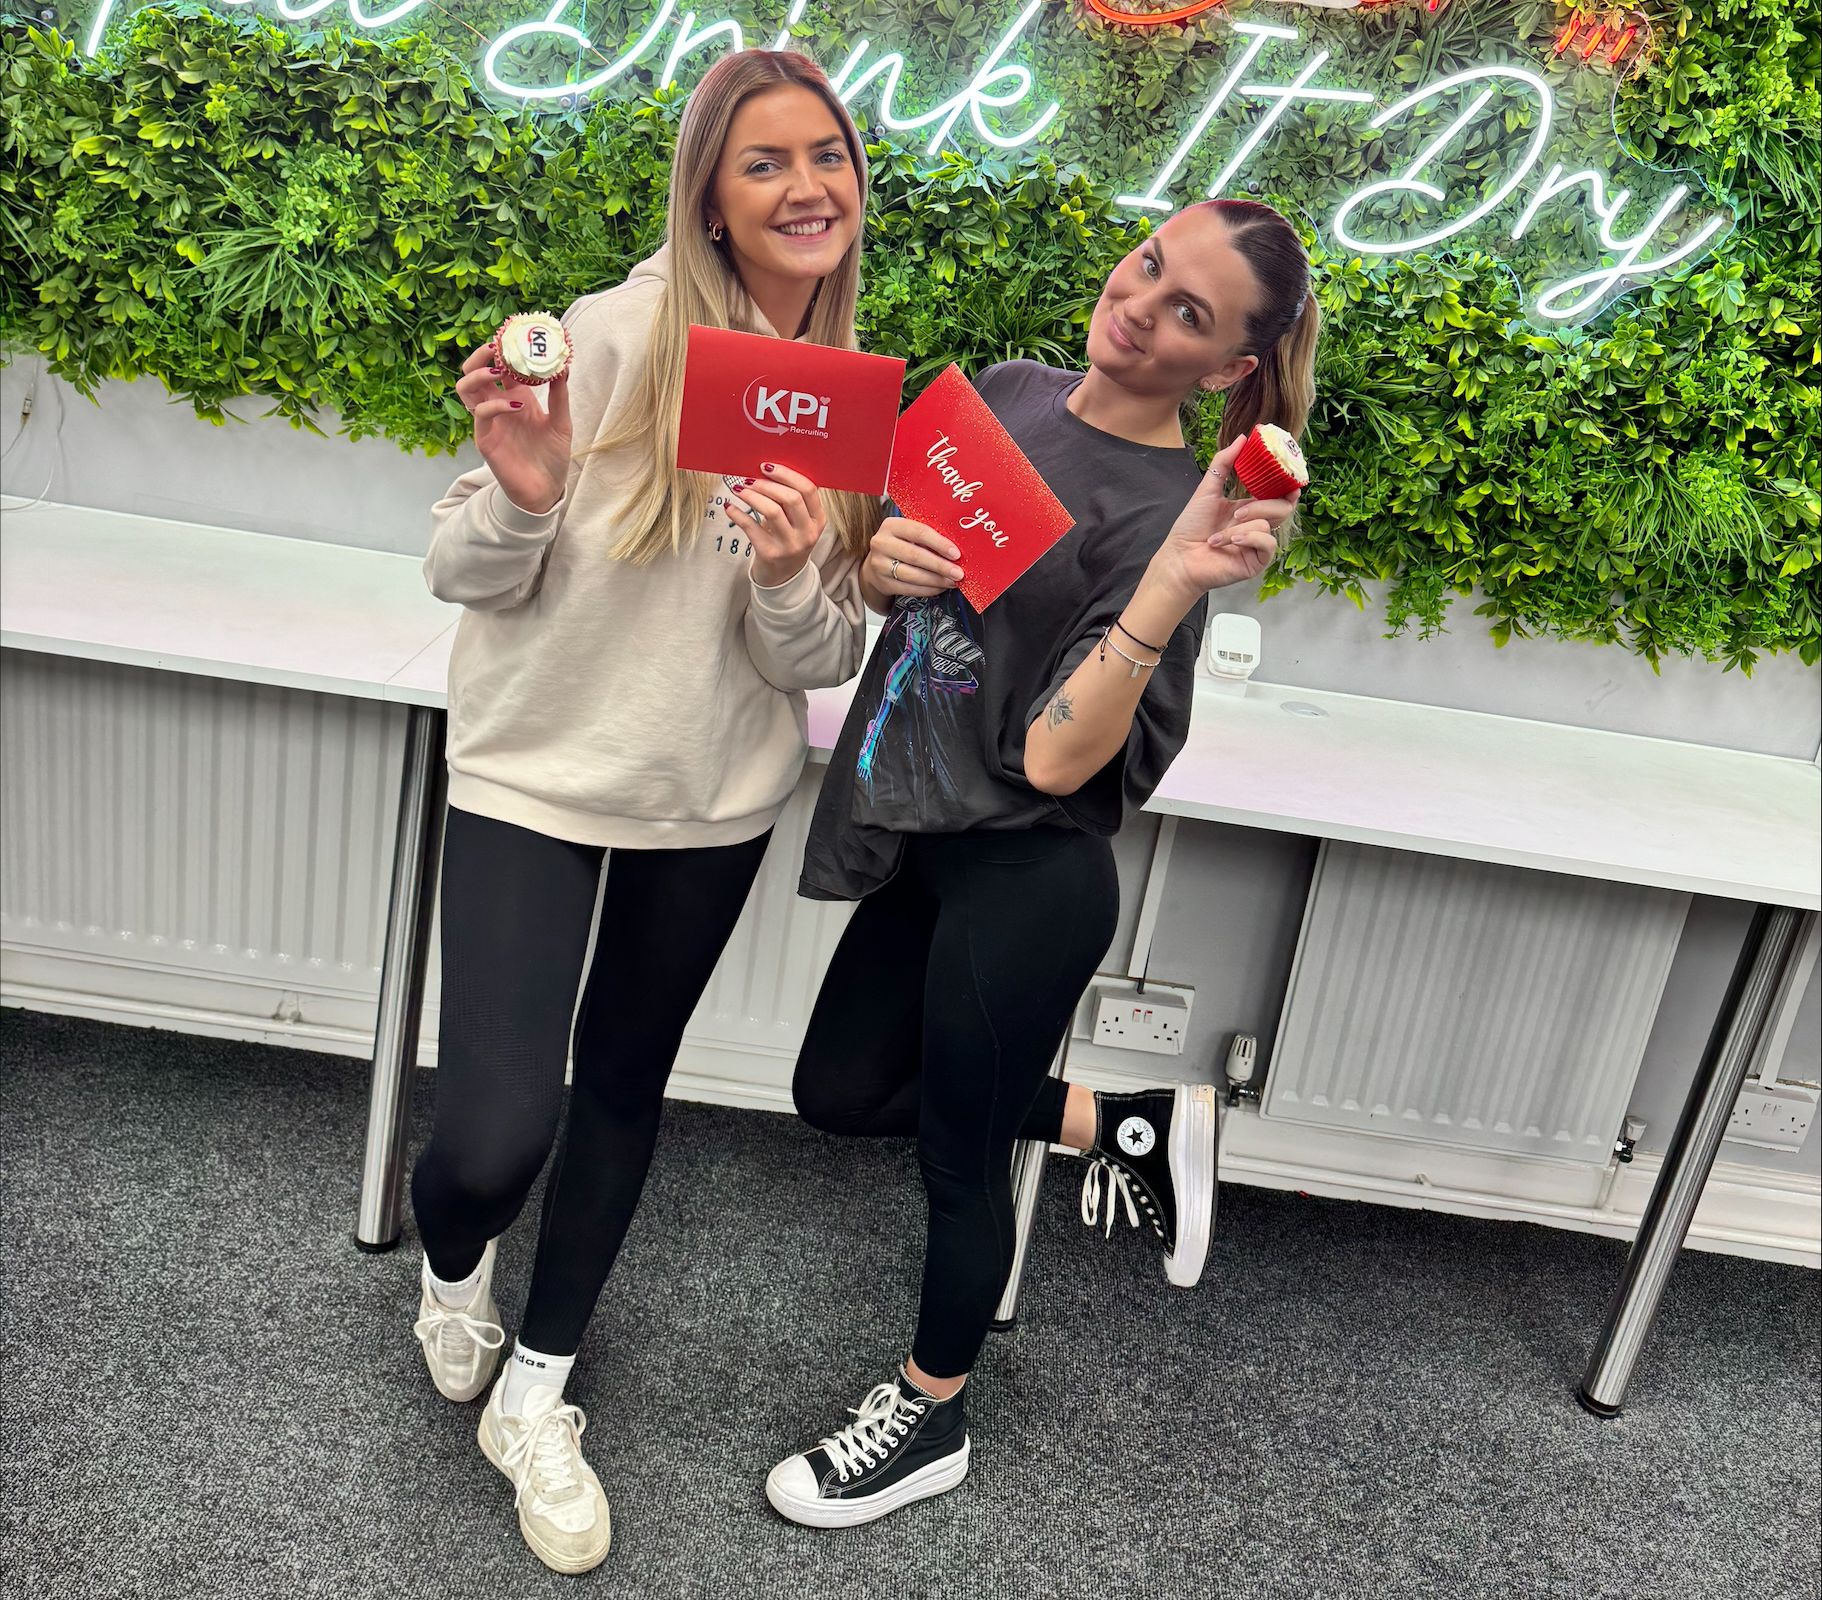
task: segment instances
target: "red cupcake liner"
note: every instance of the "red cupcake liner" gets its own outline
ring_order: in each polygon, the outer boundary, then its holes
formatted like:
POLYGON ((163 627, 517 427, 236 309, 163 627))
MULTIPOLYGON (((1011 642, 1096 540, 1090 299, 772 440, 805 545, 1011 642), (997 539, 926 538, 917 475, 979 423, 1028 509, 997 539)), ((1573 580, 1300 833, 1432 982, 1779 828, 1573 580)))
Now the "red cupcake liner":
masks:
POLYGON ((1234 470, 1250 496, 1261 499, 1272 499, 1282 497, 1303 486, 1282 468, 1261 437, 1259 429, 1255 427, 1248 435, 1234 463, 1234 470))
POLYGON ((543 386, 566 374, 574 356, 573 341, 566 328, 561 328, 565 344, 565 364, 556 372, 547 377, 525 375, 507 365, 502 353, 501 339, 507 325, 519 312, 504 319, 489 341, 494 357, 494 367, 505 379, 521 386, 532 387, 543 386))

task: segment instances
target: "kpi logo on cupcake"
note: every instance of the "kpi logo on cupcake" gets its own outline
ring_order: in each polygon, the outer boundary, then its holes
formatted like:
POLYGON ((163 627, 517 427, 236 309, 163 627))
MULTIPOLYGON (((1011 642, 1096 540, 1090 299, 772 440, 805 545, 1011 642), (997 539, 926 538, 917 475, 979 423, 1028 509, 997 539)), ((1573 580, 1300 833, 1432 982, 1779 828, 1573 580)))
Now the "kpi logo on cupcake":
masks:
POLYGON ((544 312, 513 314, 501 324, 492 341, 500 364, 512 379, 521 384, 535 386, 549 383, 566 372, 574 351, 567 332, 557 317, 544 312))

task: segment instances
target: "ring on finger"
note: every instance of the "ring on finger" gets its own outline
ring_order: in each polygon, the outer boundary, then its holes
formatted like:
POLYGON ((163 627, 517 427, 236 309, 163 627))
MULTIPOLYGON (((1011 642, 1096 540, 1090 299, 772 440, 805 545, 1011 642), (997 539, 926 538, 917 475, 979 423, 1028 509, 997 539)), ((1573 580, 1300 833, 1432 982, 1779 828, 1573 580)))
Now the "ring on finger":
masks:
POLYGON ((888 571, 888 581, 896 581, 896 577, 898 568, 901 563, 901 558, 892 558, 888 571))

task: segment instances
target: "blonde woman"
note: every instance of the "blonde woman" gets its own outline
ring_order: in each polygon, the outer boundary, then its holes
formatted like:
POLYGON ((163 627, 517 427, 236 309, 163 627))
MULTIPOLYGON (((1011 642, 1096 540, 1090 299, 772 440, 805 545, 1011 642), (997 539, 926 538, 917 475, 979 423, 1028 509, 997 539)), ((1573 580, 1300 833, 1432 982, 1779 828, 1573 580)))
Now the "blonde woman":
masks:
POLYGON ((565 1379, 637 1203, 655 1141, 664 1086, 685 1026, 728 939, 806 754, 805 691, 851 677, 865 637, 857 561, 878 521, 877 503, 829 493, 779 464, 755 480, 714 480, 674 470, 687 327, 696 322, 852 349, 866 187, 863 145, 822 72, 800 55, 750 50, 724 59, 702 80, 685 109, 674 158, 666 247, 615 288, 580 299, 563 318, 576 352, 568 377, 549 386, 548 405, 502 381, 491 346, 471 353, 457 386, 484 460, 436 507, 426 575, 437 596, 464 605, 450 673, 449 806, 442 889, 442 1012, 435 1130, 415 1169, 412 1198, 425 1249, 417 1333, 436 1388, 453 1401, 477 1398, 500 1363, 505 1331, 491 1288, 497 1240, 517 1215, 556 1138, 572 1035, 574 1071, 567 1128, 549 1177, 528 1300, 515 1342, 478 1424, 481 1450, 514 1484, 521 1533, 548 1567, 578 1573, 599 1564, 610 1544, 608 1501, 580 1449, 585 1416, 564 1398, 565 1379), (586 977, 583 968, 598 894, 599 933, 586 977))

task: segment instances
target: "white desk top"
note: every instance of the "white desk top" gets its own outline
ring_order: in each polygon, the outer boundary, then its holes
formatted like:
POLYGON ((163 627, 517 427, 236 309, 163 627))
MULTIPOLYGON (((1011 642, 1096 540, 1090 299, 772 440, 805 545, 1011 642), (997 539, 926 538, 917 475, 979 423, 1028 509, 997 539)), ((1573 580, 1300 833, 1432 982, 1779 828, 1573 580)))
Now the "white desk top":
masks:
MULTIPOLYGON (((1822 903, 1822 773, 1810 762, 1429 706, 1253 683, 1242 696, 1200 684, 1191 738, 1149 808, 1192 818, 1816 910, 1822 903), (1323 716, 1297 715, 1286 704, 1320 710, 1323 716)), ((61 506, 7 515, 0 550, 0 644, 441 708, 456 610, 427 595, 416 559, 61 506)), ((848 708, 852 686, 810 695, 809 724, 814 757, 825 760, 848 708)))
POLYGON ((26 510, 0 502, 0 644, 10 647, 367 698, 385 698, 387 683, 454 622, 456 610, 428 594, 418 558, 76 507, 48 505, 26 510))
POLYGON ((446 709, 449 661, 456 630, 456 621, 452 622, 394 675, 385 686, 385 698, 402 703, 427 706, 446 709))
POLYGON ((1822 906, 1822 771, 1809 762, 1571 726, 1340 694, 1253 684, 1240 697, 1200 685, 1191 738, 1160 786, 1152 806, 1187 816, 1588 877, 1810 908, 1822 906))

